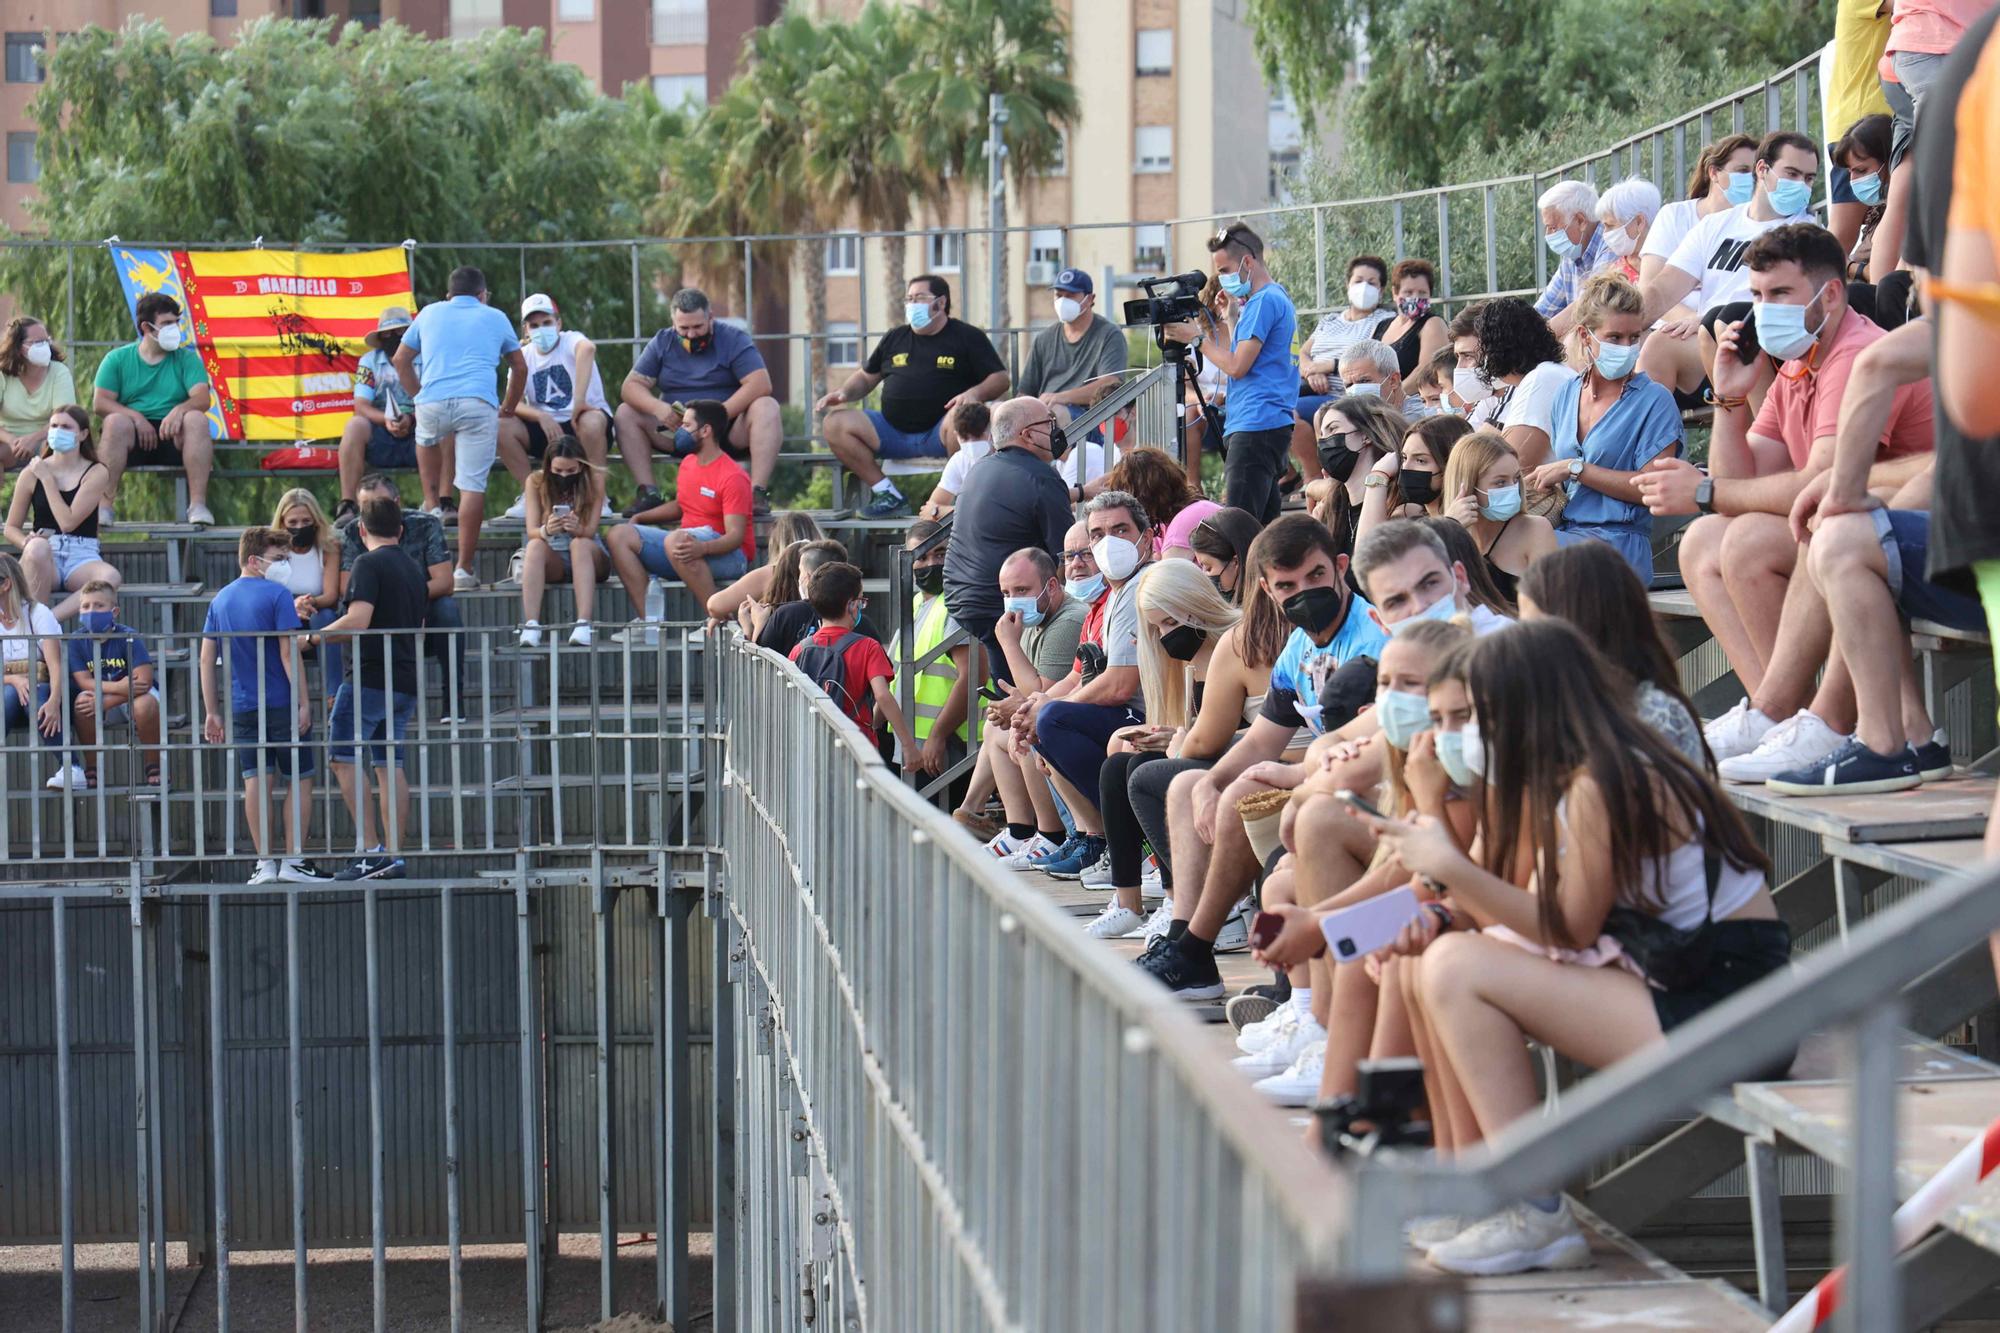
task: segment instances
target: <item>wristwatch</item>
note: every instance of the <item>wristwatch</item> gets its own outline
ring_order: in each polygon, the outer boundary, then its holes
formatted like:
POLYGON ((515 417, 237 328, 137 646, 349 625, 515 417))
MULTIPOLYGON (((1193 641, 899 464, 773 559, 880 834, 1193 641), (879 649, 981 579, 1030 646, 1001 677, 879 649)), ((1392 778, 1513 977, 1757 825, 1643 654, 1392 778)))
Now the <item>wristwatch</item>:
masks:
POLYGON ((1579 481, 1585 467, 1585 462, 1580 456, 1569 461, 1568 472, 1571 481, 1579 481))
POLYGON ((1713 514, 1714 482, 1712 478, 1704 476, 1698 483, 1694 493, 1694 501, 1699 512, 1705 515, 1713 514))
POLYGON ((1364 478, 1364 488, 1377 488, 1386 486, 1389 480, 1388 475, 1372 469, 1364 478))

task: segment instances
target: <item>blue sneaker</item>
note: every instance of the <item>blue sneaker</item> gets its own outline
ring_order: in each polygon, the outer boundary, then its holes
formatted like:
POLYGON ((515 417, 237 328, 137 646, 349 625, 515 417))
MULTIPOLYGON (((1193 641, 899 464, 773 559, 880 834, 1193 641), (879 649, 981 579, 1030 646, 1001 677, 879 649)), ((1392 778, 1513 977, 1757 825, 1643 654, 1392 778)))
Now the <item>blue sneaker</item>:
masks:
POLYGON ((1912 747, 1917 768, 1924 781, 1941 781, 1952 777, 1955 771, 1946 735, 1943 730, 1937 730, 1930 742, 1912 747))
POLYGON ((863 516, 868 519, 888 519, 906 516, 912 513, 907 498, 896 491, 875 493, 874 497, 862 510, 863 516))
POLYGON ((390 856, 382 853, 361 856, 345 868, 335 873, 333 878, 340 881, 352 881, 372 879, 400 879, 406 877, 406 863, 403 858, 390 856))
POLYGON ((1079 834, 1072 838, 1059 855, 1038 868, 1055 878, 1076 879, 1090 866, 1106 853, 1106 840, 1101 836, 1079 834))
POLYGON ((1044 871, 1050 866, 1073 856, 1080 847, 1084 835, 1073 833, 1062 843, 1053 850, 1028 859, 1024 868, 1035 871, 1044 871))
POLYGON ((1914 752, 1907 745, 1892 756, 1872 751, 1857 738, 1852 738, 1825 759, 1768 778, 1766 787, 1781 794, 1806 796, 1886 793, 1919 787, 1923 781, 1914 752))

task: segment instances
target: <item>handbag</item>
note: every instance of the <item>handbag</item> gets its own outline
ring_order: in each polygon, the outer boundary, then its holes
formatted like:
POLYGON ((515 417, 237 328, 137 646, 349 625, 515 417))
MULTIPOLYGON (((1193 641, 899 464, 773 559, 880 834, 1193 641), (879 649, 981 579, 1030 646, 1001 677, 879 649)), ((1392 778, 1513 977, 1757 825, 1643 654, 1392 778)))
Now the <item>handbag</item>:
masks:
POLYGON ((1612 909, 1602 927, 1643 972, 1649 982, 1668 992, 1686 989, 1699 983, 1707 975, 1714 950, 1713 904, 1720 874, 1720 853, 1710 846, 1703 855, 1709 911, 1702 924, 1691 930, 1676 929, 1653 914, 1623 905, 1612 909))

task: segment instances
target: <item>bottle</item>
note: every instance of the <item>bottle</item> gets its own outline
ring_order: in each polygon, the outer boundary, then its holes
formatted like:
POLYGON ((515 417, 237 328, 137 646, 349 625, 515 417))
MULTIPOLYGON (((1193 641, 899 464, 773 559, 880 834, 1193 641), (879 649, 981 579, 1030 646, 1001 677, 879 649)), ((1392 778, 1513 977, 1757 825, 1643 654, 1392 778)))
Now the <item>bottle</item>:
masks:
POLYGON ((644 616, 647 623, 645 631, 645 641, 649 646, 659 643, 660 623, 664 619, 665 597, 664 587, 658 578, 648 580, 644 609, 644 616))

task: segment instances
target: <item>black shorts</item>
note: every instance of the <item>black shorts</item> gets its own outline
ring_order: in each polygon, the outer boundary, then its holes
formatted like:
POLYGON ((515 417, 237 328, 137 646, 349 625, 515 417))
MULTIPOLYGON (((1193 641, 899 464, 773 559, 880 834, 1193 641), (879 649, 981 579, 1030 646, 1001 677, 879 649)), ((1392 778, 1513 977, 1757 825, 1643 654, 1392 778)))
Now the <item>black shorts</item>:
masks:
MULTIPOLYGON (((1722 1001, 1791 964, 1791 931, 1783 920, 1733 920, 1716 923, 1711 932, 1713 941, 1709 964, 1699 983, 1674 991, 1652 990, 1652 997, 1662 1032, 1668 1032, 1722 1001)), ((1782 1069, 1774 1077, 1783 1078, 1782 1069)))
MULTIPOLYGON (((537 419, 526 416, 517 417, 527 434, 527 453, 532 458, 538 460, 544 455, 550 441, 537 419)), ((573 421, 558 421, 556 425, 560 435, 574 437, 573 421)))
POLYGON ((140 449, 135 445, 128 459, 128 466, 166 466, 182 470, 185 466, 181 448, 178 439, 169 437, 161 428, 162 419, 156 420, 148 418, 158 438, 155 446, 149 450, 140 449))

